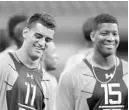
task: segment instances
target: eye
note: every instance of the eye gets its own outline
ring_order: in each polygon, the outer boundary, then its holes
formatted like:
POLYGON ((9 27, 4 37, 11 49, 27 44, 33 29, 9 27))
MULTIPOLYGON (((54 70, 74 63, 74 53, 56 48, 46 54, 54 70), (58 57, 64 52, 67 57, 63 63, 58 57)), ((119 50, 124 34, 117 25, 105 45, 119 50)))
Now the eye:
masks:
POLYGON ((52 39, 51 38, 47 38, 44 40, 48 43, 52 41, 52 39))
POLYGON ((35 36, 37 39, 41 39, 43 36, 39 34, 36 33, 35 36))
POLYGON ((114 36, 118 36, 119 34, 116 32, 113 33, 114 36))
POLYGON ((105 32, 102 32, 101 35, 103 36, 105 36, 109 33, 105 32))

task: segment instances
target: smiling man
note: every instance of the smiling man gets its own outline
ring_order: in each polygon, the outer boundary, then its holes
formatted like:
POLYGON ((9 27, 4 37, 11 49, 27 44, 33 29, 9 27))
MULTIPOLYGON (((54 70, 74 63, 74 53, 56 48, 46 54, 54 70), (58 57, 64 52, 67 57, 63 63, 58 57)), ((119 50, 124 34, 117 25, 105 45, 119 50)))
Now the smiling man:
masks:
MULTIPOLYGON (((27 23, 27 26, 23 29, 23 33, 24 41, 22 47, 18 50, 12 53, 6 53, 1 59, 0 57, 0 62, 4 62, 0 64, 0 109, 3 110, 44 110, 42 109, 48 110, 52 110, 52 103, 50 98, 49 100, 49 96, 45 96, 44 93, 46 92, 43 87, 44 83, 51 86, 48 88, 52 88, 51 85, 51 79, 47 74, 40 64, 40 60, 43 55, 48 43, 52 42, 56 27, 56 25, 55 21, 52 16, 45 13, 41 14, 40 13, 36 13, 30 17, 27 23)), ((52 90, 47 90, 50 91, 52 90)))
POLYGON ((100 14, 94 18, 94 25, 90 36, 94 44, 93 52, 87 56, 79 63, 74 67, 68 71, 62 74, 60 79, 58 89, 57 87, 56 102, 56 110, 128 110, 128 64, 125 60, 119 59, 116 55, 117 48, 118 46, 120 41, 119 36, 119 27, 117 19, 113 16, 109 14, 100 14))

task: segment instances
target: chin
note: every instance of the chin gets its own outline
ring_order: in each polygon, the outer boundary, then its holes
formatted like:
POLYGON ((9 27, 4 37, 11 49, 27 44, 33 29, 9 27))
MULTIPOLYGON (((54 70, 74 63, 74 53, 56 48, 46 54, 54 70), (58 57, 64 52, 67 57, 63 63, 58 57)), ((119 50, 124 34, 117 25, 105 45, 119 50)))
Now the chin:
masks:
POLYGON ((102 54, 106 57, 113 55, 115 55, 115 52, 105 52, 102 54))
POLYGON ((46 70, 48 71, 52 71, 56 70, 56 67, 47 67, 46 70))
POLYGON ((41 55, 34 54, 32 55, 31 56, 33 60, 37 60, 37 59, 41 58, 41 55))
POLYGON ((40 58, 42 55, 42 53, 37 53, 36 51, 35 56, 36 56, 40 58))
POLYGON ((102 52, 104 56, 108 56, 112 55, 116 53, 116 49, 104 49, 100 51, 102 52))
POLYGON ((37 56, 33 56, 31 57, 33 61, 39 59, 39 57, 37 56))

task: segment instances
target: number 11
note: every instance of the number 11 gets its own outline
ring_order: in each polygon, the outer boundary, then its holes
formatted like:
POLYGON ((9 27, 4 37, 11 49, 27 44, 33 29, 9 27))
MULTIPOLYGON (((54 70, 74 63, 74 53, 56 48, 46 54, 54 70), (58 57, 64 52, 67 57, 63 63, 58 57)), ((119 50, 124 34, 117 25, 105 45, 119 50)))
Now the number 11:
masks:
POLYGON ((25 104, 28 104, 30 93, 30 87, 31 85, 33 95, 32 96, 31 102, 31 106, 33 106, 36 93, 36 86, 27 82, 25 82, 25 84, 27 87, 27 91, 25 100, 25 104))

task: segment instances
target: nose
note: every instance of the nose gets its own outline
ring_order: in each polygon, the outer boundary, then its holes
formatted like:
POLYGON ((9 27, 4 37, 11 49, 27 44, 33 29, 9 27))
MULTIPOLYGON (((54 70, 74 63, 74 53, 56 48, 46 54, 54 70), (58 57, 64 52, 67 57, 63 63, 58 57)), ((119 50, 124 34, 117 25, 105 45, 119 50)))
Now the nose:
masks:
POLYGON ((45 48, 46 44, 45 38, 43 38, 43 39, 39 41, 39 45, 43 48, 45 48))
POLYGON ((107 38, 107 41, 111 42, 115 40, 115 39, 112 33, 111 32, 107 38))

